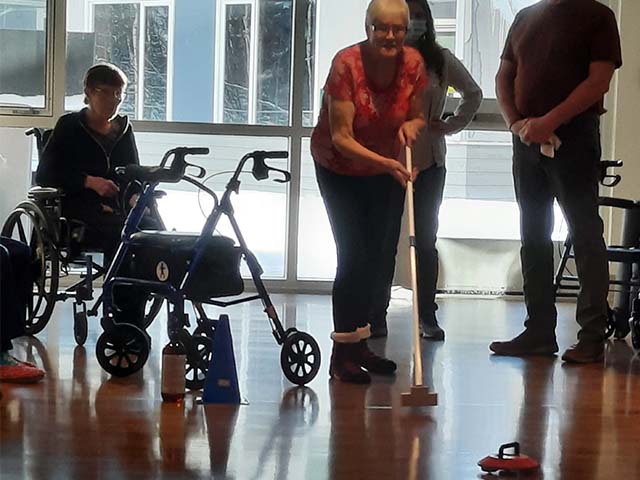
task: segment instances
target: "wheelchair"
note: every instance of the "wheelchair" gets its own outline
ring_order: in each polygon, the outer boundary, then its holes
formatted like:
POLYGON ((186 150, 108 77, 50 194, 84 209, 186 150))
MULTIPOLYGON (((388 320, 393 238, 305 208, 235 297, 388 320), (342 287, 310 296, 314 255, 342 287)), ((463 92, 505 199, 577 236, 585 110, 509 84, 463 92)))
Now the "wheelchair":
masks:
MULTIPOLYGON (((33 294, 28 307, 25 331, 28 335, 34 335, 42 331, 49 321, 57 302, 73 299, 74 337, 77 345, 84 345, 88 334, 88 317, 97 316, 102 302, 102 294, 98 297, 91 308, 87 310, 87 302, 94 300, 94 282, 105 275, 107 266, 94 262, 94 255, 102 252, 83 243, 83 239, 86 225, 76 220, 66 218, 62 215, 61 204, 64 193, 61 189, 35 186, 28 191, 27 199, 19 203, 9 215, 0 231, 2 235, 29 244, 32 252, 32 273, 34 280, 33 294), (61 279, 68 276, 79 268, 81 272, 79 280, 66 287, 61 287, 61 279)), ((33 128, 24 133, 35 137, 38 154, 40 157, 52 130, 33 128)), ((162 306, 162 299, 152 298, 143 324, 148 325, 160 311, 162 306)), ((162 224, 155 202, 150 202, 151 214, 162 224)))
MULTIPOLYGON (((623 222, 622 245, 614 246, 607 246, 607 256, 610 263, 622 264, 615 278, 610 280, 610 286, 615 288, 614 307, 608 306, 608 323, 605 333, 606 339, 613 335, 618 339, 624 339, 631 331, 632 335, 632 343, 635 349, 640 349, 640 201, 609 197, 599 197, 599 203, 600 207, 618 208, 623 210, 623 222)), ((563 295, 567 296, 572 295, 580 288, 578 277, 569 270, 568 263, 574 256, 571 237, 567 234, 558 268, 556 272, 554 285, 557 296, 563 295)), ((602 161, 600 165, 600 182, 603 186, 612 187, 618 184, 621 180, 621 176, 617 174, 609 174, 608 169, 623 166, 623 161, 602 161)))
POLYGON ((181 343, 186 348, 186 387, 193 390, 202 388, 213 353, 212 348, 217 325, 226 314, 216 319, 209 319, 202 305, 225 307, 255 300, 261 300, 276 342, 281 346, 280 363, 285 377, 294 384, 305 385, 317 375, 320 364, 320 351, 316 340, 310 335, 295 328, 284 329, 261 277, 263 271, 257 259, 248 248, 235 218, 231 198, 232 193, 240 193, 240 176, 247 161, 252 160, 252 174, 258 181, 268 179, 272 172, 281 175, 273 181, 284 183, 291 181, 289 172, 266 165, 265 159, 289 157, 286 151, 254 151, 242 156, 221 198, 199 180, 207 175, 203 167, 187 163, 185 158, 190 155, 203 155, 209 152, 208 148, 178 147, 167 151, 158 167, 132 165, 117 168, 115 172, 127 181, 138 181, 143 185, 142 193, 126 219, 120 246, 109 268, 103 288, 104 316, 101 323, 103 331, 96 344, 97 360, 103 369, 114 376, 128 376, 141 369, 147 361, 150 349, 150 336, 135 324, 118 321, 118 307, 114 302, 113 292, 119 288, 126 288, 142 296, 153 295, 167 300, 168 308, 167 332, 170 340, 181 343), (155 190, 160 183, 177 183, 188 182, 212 197, 213 206, 200 233, 189 234, 163 231, 138 231, 138 226, 149 203, 153 201, 155 190), (236 297, 244 293, 244 282, 240 274, 240 263, 244 258, 258 294, 228 300, 219 300, 223 297, 236 297), (228 218, 237 241, 214 233, 223 214, 228 218), (196 325, 192 333, 187 329, 191 326, 185 308, 186 300, 194 305, 196 325), (196 169, 197 173, 187 174, 189 168, 196 169))

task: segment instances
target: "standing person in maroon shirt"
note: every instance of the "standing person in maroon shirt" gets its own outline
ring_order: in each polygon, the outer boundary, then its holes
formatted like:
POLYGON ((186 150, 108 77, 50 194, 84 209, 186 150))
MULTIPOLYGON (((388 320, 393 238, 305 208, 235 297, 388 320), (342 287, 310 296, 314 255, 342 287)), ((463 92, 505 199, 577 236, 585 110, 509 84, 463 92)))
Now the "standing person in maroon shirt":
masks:
POLYGON ((580 329, 577 343, 565 351, 562 360, 577 363, 601 362, 604 356, 604 335, 607 319, 608 265, 603 235, 603 223, 598 212, 598 173, 601 154, 599 116, 604 113, 603 102, 615 69, 622 65, 620 42, 615 16, 610 9, 594 0, 543 0, 518 12, 508 36, 496 80, 497 97, 504 118, 513 134, 513 172, 515 191, 521 214, 521 254, 527 315, 524 332, 510 341, 492 343, 489 348, 498 355, 554 355, 558 350, 555 333, 557 315, 554 302, 552 232, 554 223, 553 200, 557 199, 567 221, 574 248, 580 285, 576 314, 580 329))
POLYGON ((423 91, 428 81, 422 59, 417 51, 403 46, 409 20, 409 10, 404 0, 373 0, 367 9, 366 22, 367 40, 340 51, 335 57, 325 86, 323 102, 318 123, 312 135, 311 146, 320 191, 325 204, 337 247, 337 269, 333 290, 333 349, 330 368, 330 377, 353 383, 370 383, 369 373, 394 374, 397 364, 372 353, 367 344, 370 333, 370 320, 384 315, 387 299, 375 297, 381 286, 391 281, 404 201, 404 189, 410 174, 397 159, 403 145, 412 144, 425 123, 422 112, 423 91))

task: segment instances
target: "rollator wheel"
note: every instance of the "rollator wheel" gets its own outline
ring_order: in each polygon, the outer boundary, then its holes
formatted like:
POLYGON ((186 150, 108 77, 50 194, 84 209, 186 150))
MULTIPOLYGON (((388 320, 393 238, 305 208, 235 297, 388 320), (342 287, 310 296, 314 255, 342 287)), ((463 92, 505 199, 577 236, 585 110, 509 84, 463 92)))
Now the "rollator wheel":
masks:
POLYGON ((147 335, 142 329, 130 324, 123 323, 121 324, 116 324, 113 328, 106 331, 101 334, 96 344, 96 355, 99 363, 102 368, 113 376, 124 377, 132 374, 141 369, 145 364, 148 358, 150 350, 150 346, 147 335))
POLYGON ((215 330, 217 322, 224 319, 229 320, 228 315, 222 313, 217 320, 210 319, 205 316, 199 318, 197 327, 193 330, 193 336, 203 336, 212 340, 213 342, 215 334, 215 330))
POLYGON ((319 370, 321 358, 319 346, 312 336, 304 332, 295 331, 288 336, 285 340, 282 347, 280 358, 281 367, 286 378, 291 382, 297 385, 304 385, 310 382, 315 377, 319 370))
POLYGON ((25 326, 25 334, 34 335, 42 331, 46 326, 52 314, 57 297, 59 280, 59 256, 46 231, 46 222, 42 213, 36 206, 25 201, 17 207, 8 217, 2 229, 2 235, 24 243, 30 246, 32 254, 31 267, 34 279, 33 291, 31 299, 28 305, 25 326))
POLYGON ((85 310, 80 312, 76 312, 74 316, 74 337, 76 342, 78 346, 82 346, 85 344, 88 334, 88 325, 87 314, 85 310))
POLYGON ((151 294, 147 299, 145 307, 145 315, 143 319, 142 326, 145 330, 149 327, 160 312, 163 306, 164 302, 164 298, 151 294))
POLYGON ((203 388, 205 383, 207 373, 213 354, 213 344, 212 340, 204 336, 193 336, 187 349, 185 381, 186 387, 191 390, 199 390, 203 388))

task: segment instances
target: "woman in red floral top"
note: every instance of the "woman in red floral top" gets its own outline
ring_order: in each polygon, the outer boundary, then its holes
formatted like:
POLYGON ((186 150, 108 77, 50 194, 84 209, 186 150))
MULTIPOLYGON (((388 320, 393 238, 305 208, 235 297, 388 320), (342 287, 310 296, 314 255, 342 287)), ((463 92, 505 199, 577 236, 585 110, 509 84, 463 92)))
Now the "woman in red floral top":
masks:
POLYGON ((397 364, 372 353, 366 344, 370 334, 370 323, 386 315, 387 299, 378 294, 391 281, 404 200, 404 186, 411 175, 397 158, 405 144, 411 145, 425 124, 422 114, 422 94, 428 81, 422 58, 418 52, 403 45, 409 19, 409 10, 404 0, 373 0, 367 9, 366 24, 367 40, 342 50, 335 56, 325 87, 320 118, 311 138, 311 150, 315 163, 319 188, 324 200, 337 248, 337 270, 333 290, 334 341, 330 370, 331 377, 354 383, 370 383, 369 373, 394 374, 397 364))

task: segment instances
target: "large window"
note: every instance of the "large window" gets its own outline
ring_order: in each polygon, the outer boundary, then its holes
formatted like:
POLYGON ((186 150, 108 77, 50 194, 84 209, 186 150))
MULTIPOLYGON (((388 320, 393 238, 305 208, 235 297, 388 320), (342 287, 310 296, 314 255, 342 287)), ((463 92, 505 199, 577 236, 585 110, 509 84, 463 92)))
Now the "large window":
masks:
POLYGON ((46 54, 49 47, 47 7, 49 2, 45 0, 0 0, 0 113, 12 113, 17 114, 38 113, 48 107, 50 83, 47 76, 46 54))
MULTIPOLYGON (((320 110, 323 85, 336 51, 364 39, 365 0, 65 0, 66 11, 52 9, 53 0, 0 0, 0 113, 14 113, 2 105, 18 105, 27 109, 48 108, 54 117, 83 107, 82 77, 89 66, 102 60, 117 64, 130 78, 122 111, 133 120, 143 162, 155 163, 165 149, 178 145, 208 145, 213 153, 204 160, 211 173, 230 170, 234 162, 250 149, 288 149, 292 158, 280 164, 292 170, 292 184, 283 185, 246 179, 235 207, 249 244, 256 251, 269 278, 284 279, 288 287, 298 286, 298 281, 331 280, 335 267, 335 250, 322 199, 318 193, 308 141, 320 110), (66 16, 66 36, 55 43, 66 48, 66 56, 53 52, 52 25, 63 25, 66 16), (61 63, 64 56, 66 71, 53 70, 52 58, 61 63), (56 82, 65 79, 64 88, 56 82)), ((451 238, 517 238, 517 210, 512 193, 510 138, 501 122, 494 96, 494 79, 506 35, 516 12, 536 0, 430 0, 439 42, 457 55, 482 87, 486 98, 476 122, 466 131, 448 138, 448 173, 441 219, 441 235, 451 238)), ((201 227, 203 199, 181 186, 170 186, 161 206, 171 228, 195 231, 201 227)), ((210 179, 218 192, 224 187, 224 173, 210 179)), ((447 100, 447 111, 452 111, 459 99, 454 94, 447 100)))

